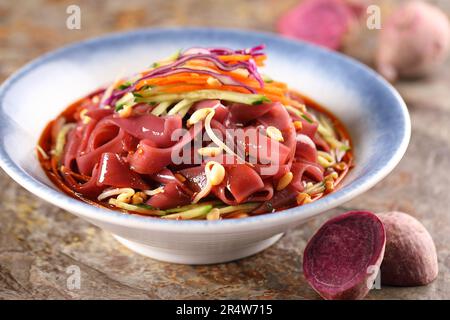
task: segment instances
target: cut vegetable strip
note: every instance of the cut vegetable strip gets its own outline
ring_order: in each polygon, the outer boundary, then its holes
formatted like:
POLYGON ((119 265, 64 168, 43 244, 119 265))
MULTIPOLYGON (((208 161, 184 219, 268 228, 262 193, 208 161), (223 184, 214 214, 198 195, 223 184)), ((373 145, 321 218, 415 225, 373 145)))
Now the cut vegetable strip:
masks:
POLYGON ((221 201, 207 201, 205 202, 204 202, 196 204, 192 204, 179 207, 166 210, 167 213, 177 213, 190 210, 198 207, 201 206, 207 205, 216 206, 223 204, 221 201))
POLYGON ((181 212, 162 216, 163 219, 174 219, 179 220, 194 219, 205 218, 208 213, 212 209, 212 205, 200 205, 196 208, 181 212))
POLYGON ((174 115, 178 113, 182 110, 187 108, 186 113, 189 108, 194 102, 193 100, 185 99, 183 99, 174 106, 168 113, 168 115, 174 115))
POLYGON ((221 208, 218 209, 221 215, 230 213, 238 211, 250 212, 262 204, 260 203, 247 203, 243 204, 234 206, 229 206, 221 208))
POLYGON ((66 143, 66 137, 70 130, 74 129, 76 124, 72 123, 68 123, 70 124, 65 124, 61 129, 57 135, 55 148, 54 149, 53 155, 59 160, 61 156, 66 143))
POLYGON ((154 108, 151 112, 153 115, 158 116, 162 115, 163 113, 167 111, 167 110, 170 106, 173 103, 170 101, 164 101, 160 103, 159 103, 157 107, 154 108))
POLYGON ((149 206, 135 205, 134 205, 119 201, 113 198, 111 198, 108 203, 117 207, 128 211, 135 212, 146 215, 150 215, 163 216, 166 214, 164 211, 154 209, 149 206))
POLYGON ((198 90, 198 91, 175 94, 162 94, 152 95, 150 94, 146 95, 145 91, 142 98, 139 97, 135 99, 139 102, 152 102, 175 101, 179 100, 188 99, 193 101, 204 100, 222 100, 246 104, 251 105, 256 105, 261 104, 265 102, 270 102, 270 100, 263 95, 257 94, 244 94, 233 92, 224 91, 216 90, 198 90))

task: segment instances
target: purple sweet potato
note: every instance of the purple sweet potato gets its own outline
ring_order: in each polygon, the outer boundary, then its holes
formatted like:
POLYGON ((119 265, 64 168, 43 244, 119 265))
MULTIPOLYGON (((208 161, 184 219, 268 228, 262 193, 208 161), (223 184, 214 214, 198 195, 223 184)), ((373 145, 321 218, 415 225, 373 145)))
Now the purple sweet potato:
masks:
POLYGON ((367 295, 376 276, 383 258, 386 240, 384 226, 378 217, 371 212, 359 211, 351 211, 334 218, 325 223, 310 240, 305 249, 303 259, 303 270, 306 279, 312 287, 316 291, 325 299, 362 299, 367 295))
POLYGON ((278 29, 280 33, 290 37, 303 40, 317 44, 334 50, 338 49, 341 45, 343 38, 349 27, 356 19, 353 9, 344 0, 307 0, 302 2, 296 7, 280 18, 278 25, 278 29))
POLYGON ((416 286, 429 284, 437 277, 438 271, 438 264, 436 250, 432 237, 421 223, 410 215, 400 212, 389 212, 379 214, 378 216, 385 226, 386 234, 386 246, 384 259, 381 266, 381 284, 399 286, 416 286))

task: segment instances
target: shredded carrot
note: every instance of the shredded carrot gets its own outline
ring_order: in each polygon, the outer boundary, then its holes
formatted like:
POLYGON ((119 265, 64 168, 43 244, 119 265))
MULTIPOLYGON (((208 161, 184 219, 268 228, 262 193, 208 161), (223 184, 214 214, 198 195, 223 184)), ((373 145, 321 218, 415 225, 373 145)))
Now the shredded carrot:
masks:
POLYGON ((203 67, 214 68, 215 70, 215 65, 211 62, 210 61, 198 60, 191 60, 184 64, 188 67, 203 67))
POLYGON ((207 82, 207 78, 190 78, 182 79, 184 78, 174 79, 163 79, 159 78, 158 80, 157 79, 153 79, 143 80, 137 84, 136 89, 139 90, 143 88, 144 86, 149 85, 159 85, 163 86, 166 85, 183 83, 190 84, 203 84, 207 82), (157 81, 150 81, 152 80, 157 80, 157 81))
POLYGON ((208 87, 203 85, 193 85, 187 84, 189 85, 180 84, 182 85, 172 86, 166 86, 156 89, 159 91, 166 93, 174 93, 187 92, 197 90, 208 89, 208 87))
MULTIPOLYGON (((270 84, 266 84, 262 90, 259 84, 256 80, 244 77, 242 75, 238 76, 230 72, 224 74, 231 76, 236 80, 262 93, 272 93, 280 95, 284 95, 287 91, 281 86, 274 86, 270 84)), ((201 76, 193 78, 188 76, 186 77, 168 78, 159 82, 158 84, 163 85, 179 83, 179 82, 189 84, 206 84, 210 76, 199 75, 201 76)))
POLYGON ((237 54, 235 55, 224 55, 218 56, 219 59, 224 62, 230 62, 243 61, 247 61, 253 57, 250 55, 241 55, 237 54))
MULTIPOLYGON (((137 84, 136 89, 139 90, 146 85, 151 85, 156 86, 155 91, 170 93, 186 92, 190 91, 206 89, 214 89, 231 91, 244 93, 248 93, 248 89, 238 86, 224 85, 219 83, 209 82, 208 84, 208 79, 212 76, 191 72, 185 72, 173 75, 142 80, 137 84)), ((199 60, 191 60, 185 66, 195 67, 206 67, 217 73, 229 76, 247 86, 252 88, 258 93, 264 95, 273 101, 279 101, 285 104, 289 104, 289 100, 287 96, 287 85, 281 82, 274 81, 269 83, 265 83, 263 89, 257 80, 246 75, 235 71, 225 71, 221 70, 211 63, 199 60)), ((222 55, 218 57, 223 61, 231 62, 246 61, 253 57, 249 55, 222 55)), ((255 57, 260 63, 266 59, 265 55, 255 57)))
POLYGON ((261 93, 265 92, 266 93, 271 93, 279 95, 283 95, 285 92, 285 91, 275 87, 265 86, 263 87, 265 88, 261 88, 257 87, 255 88, 256 90, 261 92, 261 93))
MULTIPOLYGON (((243 93, 249 93, 249 91, 245 88, 237 86, 214 84, 215 83, 210 84, 205 81, 196 83, 191 82, 185 83, 184 82, 178 83, 168 83, 161 86, 156 87, 155 91, 170 93, 186 92, 190 91, 206 89, 214 89, 221 90, 238 92, 243 93)), ((289 104, 285 92, 276 88, 266 88, 262 89, 258 88, 255 89, 257 93, 262 94, 266 96, 273 101, 279 101, 285 104, 289 104)))
POLYGON ((197 76, 193 76, 188 73, 179 73, 181 74, 164 77, 141 80, 137 85, 135 89, 139 90, 143 87, 147 85, 163 85, 184 82, 189 83, 193 83, 197 84, 205 83, 210 76, 197 74, 197 76))
POLYGON ((273 82, 268 83, 265 85, 270 86, 272 86, 280 88, 285 90, 286 92, 288 88, 287 86, 288 85, 282 82, 273 81, 273 82))
MULTIPOLYGON (((170 93, 179 93, 192 91, 206 89, 213 89, 217 90, 230 91, 242 93, 250 93, 247 89, 237 86, 223 85, 209 84, 178 84, 159 87, 155 89, 159 92, 170 93)), ((288 101, 285 95, 279 94, 274 94, 263 90, 259 90, 258 93, 263 95, 272 101, 279 101, 284 104, 288 104, 288 101)))
POLYGON ((265 55, 261 55, 254 57, 254 60, 258 67, 259 66, 264 66, 264 62, 267 58, 267 56, 265 55))
MULTIPOLYGON (((259 85, 258 81, 254 79, 234 71, 221 71, 217 68, 213 68, 215 72, 220 72, 223 74, 230 76, 239 81, 247 85, 254 87, 259 87, 259 85)), ((265 87, 275 87, 285 90, 283 91, 287 91, 287 86, 285 83, 281 82, 274 81, 269 83, 265 83, 265 87)))
POLYGON ((206 84, 202 85, 180 84, 179 85, 167 86, 157 88, 158 91, 166 93, 176 93, 187 92, 197 90, 207 89, 211 89, 227 91, 231 91, 243 93, 248 93, 250 92, 246 89, 241 87, 236 86, 222 85, 218 85, 212 84, 212 85, 206 83, 206 84))
POLYGON ((217 57, 222 61, 226 62, 235 63, 241 61, 247 61, 251 59, 252 58, 258 66, 263 66, 266 59, 266 55, 260 55, 253 57, 250 55, 222 55, 217 57))

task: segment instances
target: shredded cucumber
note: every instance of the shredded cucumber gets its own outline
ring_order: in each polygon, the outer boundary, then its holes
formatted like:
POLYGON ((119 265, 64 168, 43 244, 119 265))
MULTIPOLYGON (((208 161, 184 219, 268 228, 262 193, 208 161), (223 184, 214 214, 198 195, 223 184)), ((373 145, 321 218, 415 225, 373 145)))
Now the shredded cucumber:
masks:
POLYGON ((151 112, 153 115, 158 116, 163 115, 170 106, 172 103, 168 101, 164 101, 164 102, 159 103, 151 112))
POLYGON ((163 216, 160 218, 167 219, 177 219, 186 220, 193 219, 204 218, 212 208, 214 206, 210 205, 202 205, 193 209, 163 216))
POLYGON ((265 102, 271 102, 268 98, 263 95, 259 94, 245 94, 236 92, 216 90, 210 90, 206 89, 204 90, 200 90, 188 92, 181 93, 163 94, 155 94, 155 92, 150 90, 145 90, 141 92, 143 97, 141 99, 140 97, 136 98, 136 102, 145 102, 147 103, 152 102, 175 101, 179 101, 185 99, 193 101, 215 99, 228 101, 246 104, 251 105, 256 105, 261 104, 265 102))
POLYGON ((68 123, 70 124, 65 124, 58 133, 56 138, 56 142, 53 154, 57 159, 59 159, 63 153, 66 142, 66 137, 70 130, 71 130, 77 126, 73 123, 68 123))
POLYGON ((233 206, 229 206, 222 208, 219 209, 219 212, 221 215, 237 211, 243 211, 247 212, 253 210, 259 206, 260 204, 261 203, 257 203, 253 202, 255 203, 247 203, 239 205, 233 206))
POLYGON ((335 164, 336 162, 335 155, 334 157, 334 153, 332 150, 333 154, 328 153, 323 151, 317 151, 318 155, 317 159, 319 163, 322 167, 327 168, 335 164))
POLYGON ((287 105, 286 104, 285 108, 292 113, 299 117, 302 117, 303 115, 303 113, 299 110, 291 106, 287 105))
POLYGON ((168 111, 168 115, 173 115, 177 114, 182 111, 186 110, 186 113, 193 104, 194 102, 191 100, 187 99, 183 99, 170 109, 170 111, 168 111))
POLYGON ((109 199, 109 204, 113 205, 119 208, 126 210, 143 214, 148 215, 153 215, 162 216, 166 214, 165 211, 159 210, 154 209, 149 206, 145 207, 141 205, 134 205, 119 201, 116 199, 113 198, 109 199))
POLYGON ((131 105, 135 104, 135 95, 132 93, 130 92, 126 94, 117 101, 115 105, 115 110, 116 112, 119 111, 125 107, 125 105, 131 105))
POLYGON ((261 76, 264 82, 267 83, 272 83, 274 80, 269 76, 265 74, 261 74, 261 76))
POLYGON ((200 206, 209 205, 215 206, 217 205, 224 204, 220 201, 207 201, 209 202, 205 202, 196 204, 191 204, 175 208, 167 209, 166 212, 169 213, 176 213, 185 211, 190 210, 196 208, 200 206))
POLYGON ((318 129, 317 129, 319 133, 323 138, 332 148, 337 149, 340 151, 346 151, 350 150, 350 147, 344 143, 338 140, 336 137, 337 136, 332 124, 330 122, 326 117, 320 115, 319 120, 319 124, 318 129))
POLYGON ((307 185, 305 190, 304 192, 310 195, 314 195, 315 194, 324 192, 326 188, 325 187, 325 183, 323 182, 318 182, 320 183, 312 184, 311 182, 311 185, 307 185))

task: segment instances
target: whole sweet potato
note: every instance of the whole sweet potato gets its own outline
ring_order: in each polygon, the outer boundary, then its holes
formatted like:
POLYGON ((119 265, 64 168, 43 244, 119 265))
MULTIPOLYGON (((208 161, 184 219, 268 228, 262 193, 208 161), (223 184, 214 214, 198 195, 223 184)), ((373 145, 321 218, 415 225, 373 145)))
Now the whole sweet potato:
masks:
POLYGON ((381 284, 400 286, 416 286, 429 284, 437 277, 438 271, 438 264, 436 250, 434 243, 431 236, 425 228, 418 220, 407 214, 400 212, 388 212, 377 215, 383 223, 386 231, 386 245, 384 258, 381 267, 381 284))

